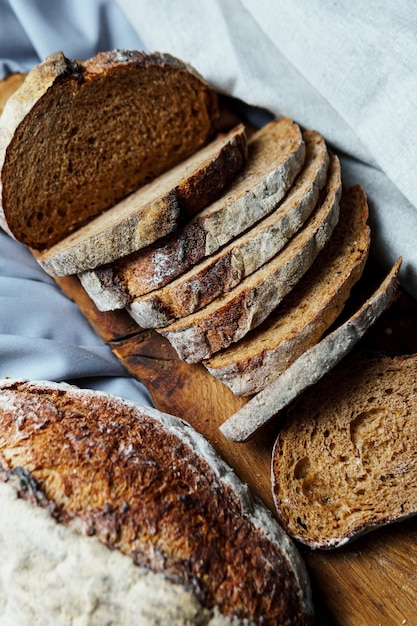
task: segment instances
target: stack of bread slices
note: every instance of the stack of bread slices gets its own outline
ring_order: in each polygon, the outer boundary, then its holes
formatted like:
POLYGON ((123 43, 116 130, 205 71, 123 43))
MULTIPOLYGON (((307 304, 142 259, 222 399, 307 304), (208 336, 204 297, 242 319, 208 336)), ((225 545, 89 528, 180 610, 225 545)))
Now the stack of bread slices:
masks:
MULTIPOLYGON (((265 389, 322 338, 338 317, 364 269, 370 246, 367 199, 360 186, 343 190, 339 158, 330 152, 323 137, 315 130, 303 130, 289 118, 276 119, 257 130, 248 130, 241 124, 220 132, 218 95, 193 68, 168 55, 113 51, 83 62, 70 61, 59 52, 33 70, 6 104, 1 120, 0 158, 2 195, 2 223, 11 235, 31 248, 42 267, 53 277, 75 274, 100 311, 126 309, 140 328, 151 328, 171 342, 181 360, 191 363, 200 362, 237 395, 251 396, 265 389), (35 147, 28 156, 25 148, 30 137, 35 147)), ((376 308, 376 316, 389 304, 390 298, 376 308)))

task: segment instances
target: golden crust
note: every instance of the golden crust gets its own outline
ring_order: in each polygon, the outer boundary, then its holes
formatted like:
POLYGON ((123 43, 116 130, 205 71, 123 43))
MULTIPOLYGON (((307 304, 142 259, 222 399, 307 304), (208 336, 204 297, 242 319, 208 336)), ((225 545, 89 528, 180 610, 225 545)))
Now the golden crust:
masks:
POLYGON ((271 519, 271 534, 247 514, 257 506, 244 504, 247 493, 234 488, 234 479, 221 477, 227 471, 220 461, 217 465, 202 452, 204 445, 199 438, 196 446, 191 445, 184 422, 141 408, 106 395, 85 392, 62 386, 11 381, 2 385, 0 396, 0 463, 3 479, 20 479, 20 495, 48 508, 56 519, 83 533, 96 535, 109 548, 118 549, 136 562, 190 587, 208 608, 218 606, 223 614, 252 619, 257 623, 270 624, 302 617, 309 610, 300 586, 298 566, 294 567, 293 552, 284 535, 282 544, 270 538, 274 531, 271 519))

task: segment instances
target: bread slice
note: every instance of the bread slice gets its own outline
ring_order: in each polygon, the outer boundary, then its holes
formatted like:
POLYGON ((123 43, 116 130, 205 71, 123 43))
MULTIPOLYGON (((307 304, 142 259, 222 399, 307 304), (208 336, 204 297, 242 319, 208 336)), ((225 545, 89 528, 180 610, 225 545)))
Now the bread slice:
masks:
POLYGON ((339 201, 341 190, 340 167, 339 160, 334 155, 330 163, 328 180, 323 196, 316 210, 301 230, 287 245, 281 252, 229 292, 217 298, 204 308, 163 328, 158 328, 157 332, 168 339, 181 359, 190 363, 197 362, 210 357, 214 353, 229 346, 243 337, 252 329, 260 325, 297 283, 313 262, 319 252, 330 238, 339 216, 339 201))
MULTIPOLYGON (((137 565, 162 576, 178 587, 176 612, 181 616, 181 604, 186 592, 193 595, 204 608, 229 618, 229 624, 312 624, 310 589, 305 567, 292 543, 263 504, 254 497, 202 436, 181 420, 101 392, 82 390, 64 384, 5 379, 0 383, 0 478, 15 487, 19 497, 45 510, 57 522, 83 537, 88 551, 91 539, 100 541, 108 552, 117 551, 137 565)), ((148 589, 153 605, 159 600, 158 589, 148 589)), ((37 607, 39 593, 32 597, 32 606, 37 607)), ((84 606, 86 589, 78 590, 84 606)), ((53 538, 47 548, 54 555, 53 538)), ((94 611, 102 599, 95 597, 94 611)), ((149 623, 172 623, 155 620, 149 623)))
POLYGON ((255 133, 248 142, 248 161, 237 177, 221 197, 194 217, 185 227, 160 242, 94 272, 94 276, 80 278, 91 294, 95 291, 102 303, 110 294, 112 308, 118 300, 124 306, 135 298, 167 284, 205 258, 214 253, 274 210, 287 191, 302 168, 305 156, 305 146, 300 129, 293 121, 286 118, 269 123, 255 133))
POLYGON ((56 277, 81 272, 114 260, 120 257, 147 246, 163 236, 175 230, 187 219, 186 214, 197 212, 216 199, 245 163, 247 154, 247 143, 244 125, 239 125, 225 134, 220 134, 211 142, 184 161, 157 177, 150 183, 138 189, 110 209, 47 250, 35 254, 38 262, 48 274, 56 277))
POLYGON ((134 299, 127 307, 129 312, 138 324, 144 328, 165 326, 177 319, 190 314, 202 308, 218 296, 229 291, 279 252, 310 215, 317 203, 320 192, 325 183, 328 166, 328 154, 325 142, 319 134, 313 131, 308 131, 303 134, 306 147, 306 159, 304 167, 288 193, 275 211, 244 234, 233 241, 218 252, 196 265, 190 270, 162 288, 134 299))
POLYGON ((307 350, 276 379, 256 395, 245 405, 220 426, 220 430, 225 437, 234 442, 244 442, 251 438, 263 425, 276 416, 303 392, 308 388, 316 383, 346 356, 377 319, 391 304, 397 295, 398 291, 398 275, 401 264, 401 257, 396 262, 384 280, 371 297, 366 300, 356 313, 317 343, 307 350))
POLYGON ((341 198, 339 222, 331 238, 310 269, 271 316, 263 324, 227 349, 216 354, 204 364, 212 375, 218 378, 238 396, 243 396, 258 393, 277 377, 307 349, 314 345, 340 314, 353 286, 361 276, 368 256, 370 243, 370 230, 367 224, 368 208, 365 192, 358 186, 344 190, 341 198))
POLYGON ((4 107, 6 103, 10 97, 21 85, 25 79, 26 75, 25 73, 13 73, 0 80, 0 115, 2 114, 4 107))
POLYGON ((417 514, 417 458, 416 454, 417 434, 417 355, 391 358, 387 356, 358 354, 342 363, 319 383, 300 398, 288 413, 288 424, 279 435, 273 451, 273 492, 278 516, 289 534, 312 548, 330 548, 342 546, 355 537, 384 525, 417 514))
POLYGON ((67 59, 61 51, 51 55, 29 73, 19 89, 9 98, 0 120, 0 166, 2 186, 2 210, 3 222, 14 237, 31 248, 41 250, 49 248, 144 184, 188 157, 206 144, 214 133, 218 115, 217 94, 194 69, 170 55, 122 50, 101 53, 84 62, 67 59))

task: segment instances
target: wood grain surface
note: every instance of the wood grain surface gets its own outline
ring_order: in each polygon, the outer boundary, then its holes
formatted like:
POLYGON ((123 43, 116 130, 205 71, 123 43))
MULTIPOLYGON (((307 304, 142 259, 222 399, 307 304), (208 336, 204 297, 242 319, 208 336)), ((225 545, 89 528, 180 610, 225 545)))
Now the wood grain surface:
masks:
MULTIPOLYGON (((235 444, 225 439, 218 430, 219 425, 245 403, 248 399, 236 398, 229 389, 208 373, 201 364, 191 365, 180 361, 166 340, 153 331, 142 331, 124 311, 99 313, 74 276, 56 280, 63 291, 78 304, 85 316, 104 341, 108 344, 130 374, 144 383, 158 409, 183 418, 206 437, 236 472, 274 513, 270 477, 271 450, 280 426, 279 416, 268 424, 246 444, 235 444)), ((372 532, 344 547, 336 550, 314 551, 299 546, 311 576, 317 604, 325 603, 325 612, 318 622, 343 626, 417 625, 417 517, 372 532)), ((392 355, 417 352, 417 303, 400 290, 399 298, 375 324, 357 347, 358 350, 382 351, 392 355)), ((363 279, 352 295, 352 303, 366 296, 381 279, 383 272, 371 259, 368 263, 363 279)))

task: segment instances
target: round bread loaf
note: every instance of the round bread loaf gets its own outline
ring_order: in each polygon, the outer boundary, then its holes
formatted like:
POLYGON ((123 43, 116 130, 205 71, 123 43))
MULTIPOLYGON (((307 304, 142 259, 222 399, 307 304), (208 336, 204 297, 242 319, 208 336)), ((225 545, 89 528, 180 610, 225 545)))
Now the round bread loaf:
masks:
MULTIPOLYGON (((62 536, 61 526, 82 537, 88 551, 92 540, 99 541, 106 551, 116 550, 127 560, 182 587, 178 597, 193 595, 192 602, 210 617, 217 613, 239 624, 310 624, 312 613, 309 584, 304 564, 288 537, 263 505, 255 499, 227 465, 217 456, 207 441, 182 420, 103 393, 82 390, 62 384, 6 380, 0 383, 0 479, 15 487, 18 497, 46 510, 62 536)), ((31 596, 15 589, 14 601, 25 599, 28 611, 42 611, 46 605, 36 592, 31 596)), ((105 600, 95 596, 96 605, 112 603, 113 583, 120 586, 120 578, 129 566, 123 563, 119 575, 109 577, 105 600)), ((73 592, 84 594, 81 607, 93 602, 88 589, 73 592)), ((26 579, 25 585, 40 584, 38 576, 26 579)), ((150 603, 156 604, 152 583, 149 589, 150 603)), ((207 621, 186 621, 180 624, 203 624, 207 621)), ((0 544, 5 553, 0 560, 6 562, 7 546, 0 544)), ((132 623, 119 618, 118 624, 132 623)))

